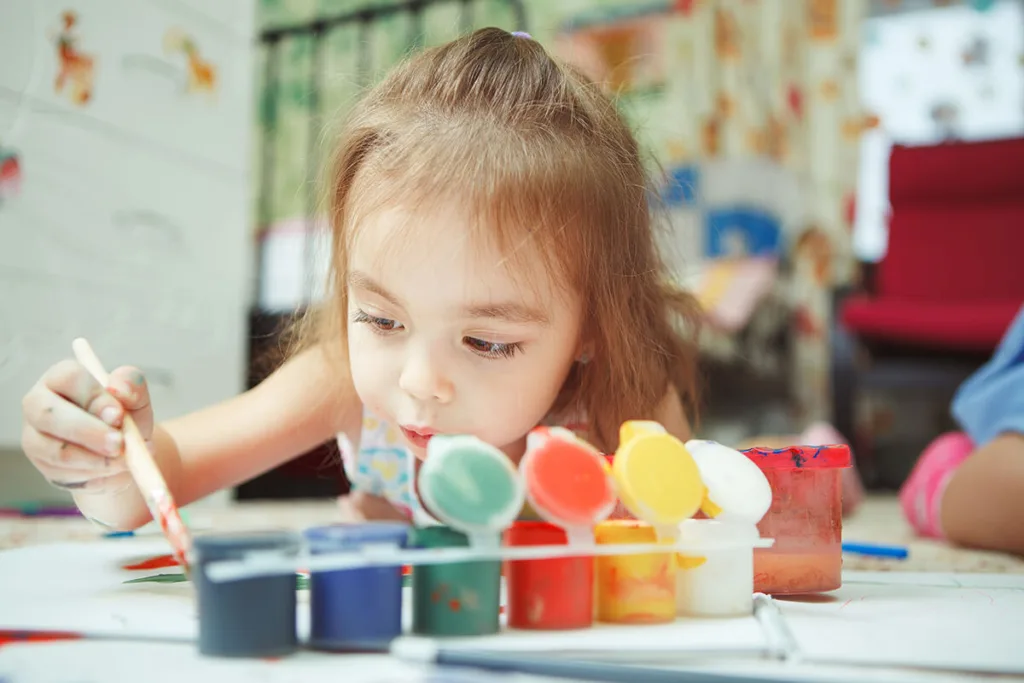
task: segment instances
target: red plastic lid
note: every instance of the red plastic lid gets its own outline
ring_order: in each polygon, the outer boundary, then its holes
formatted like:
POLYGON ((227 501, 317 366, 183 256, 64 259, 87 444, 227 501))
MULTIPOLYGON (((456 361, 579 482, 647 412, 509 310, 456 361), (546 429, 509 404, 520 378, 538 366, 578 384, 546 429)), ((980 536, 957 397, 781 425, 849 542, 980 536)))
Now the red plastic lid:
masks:
POLYGON ((851 454, 849 446, 840 444, 818 446, 794 446, 778 449, 756 448, 748 449, 741 451, 763 470, 825 469, 838 468, 846 468, 851 466, 851 454))

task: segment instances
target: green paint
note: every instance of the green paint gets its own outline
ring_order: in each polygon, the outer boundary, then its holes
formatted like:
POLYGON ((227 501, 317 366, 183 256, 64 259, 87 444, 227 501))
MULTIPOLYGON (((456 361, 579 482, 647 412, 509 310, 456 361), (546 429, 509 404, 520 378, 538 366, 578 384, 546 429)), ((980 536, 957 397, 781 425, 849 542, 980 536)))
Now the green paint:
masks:
MULTIPOLYGON (((135 578, 122 582, 127 584, 144 583, 161 583, 170 584, 187 582, 189 578, 183 573, 165 573, 135 578)), ((309 577, 302 575, 296 575, 296 590, 308 590, 309 586, 309 577)))
POLYGON ((123 581, 127 584, 142 583, 180 583, 189 581, 187 577, 184 573, 164 573, 141 577, 123 581))
POLYGON ((454 446, 445 456, 443 469, 431 469, 425 483, 429 488, 430 496, 440 515, 468 526, 489 527, 508 514, 510 507, 516 504, 517 489, 512 471, 491 453, 479 449, 470 444, 464 445, 460 444, 454 446))
MULTIPOLYGON (((471 562, 416 566, 412 572, 413 608, 413 632, 420 635, 435 636, 469 636, 495 634, 499 631, 501 561, 477 561, 471 562)), ((465 535, 446 527, 427 527, 414 530, 411 541, 415 548, 466 547, 469 541, 465 535)))

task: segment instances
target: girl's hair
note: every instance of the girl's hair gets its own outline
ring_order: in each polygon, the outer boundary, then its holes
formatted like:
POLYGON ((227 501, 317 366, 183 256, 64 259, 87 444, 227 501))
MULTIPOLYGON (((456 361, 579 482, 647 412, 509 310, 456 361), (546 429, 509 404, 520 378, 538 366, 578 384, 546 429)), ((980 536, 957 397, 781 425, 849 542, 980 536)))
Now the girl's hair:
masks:
POLYGON ((350 247, 362 216, 377 207, 453 200, 475 213, 471 223, 497 244, 509 262, 538 257, 560 285, 577 294, 584 306, 582 338, 588 349, 588 362, 574 364, 553 411, 557 415, 583 414, 596 446, 611 450, 617 446, 619 425, 627 419, 649 419, 673 384, 692 419, 696 411, 696 300, 672 285, 655 243, 646 173, 636 141, 611 100, 579 71, 552 58, 537 41, 488 27, 441 46, 418 52, 401 64, 363 98, 347 120, 329 167, 327 205, 332 241, 329 299, 299 322, 299 347, 318 343, 347 365, 347 270, 350 247))

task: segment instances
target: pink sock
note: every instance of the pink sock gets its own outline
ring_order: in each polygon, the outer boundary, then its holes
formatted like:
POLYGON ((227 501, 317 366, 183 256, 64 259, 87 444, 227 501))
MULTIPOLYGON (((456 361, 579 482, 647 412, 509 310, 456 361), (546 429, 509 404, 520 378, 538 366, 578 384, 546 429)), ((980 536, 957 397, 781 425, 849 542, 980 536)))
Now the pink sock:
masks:
POLYGON ((942 539, 944 535, 941 526, 939 502, 943 493, 954 471, 970 454, 974 449, 974 445, 965 433, 951 432, 938 437, 924 450, 900 491, 899 496, 904 515, 917 533, 923 536, 942 539))

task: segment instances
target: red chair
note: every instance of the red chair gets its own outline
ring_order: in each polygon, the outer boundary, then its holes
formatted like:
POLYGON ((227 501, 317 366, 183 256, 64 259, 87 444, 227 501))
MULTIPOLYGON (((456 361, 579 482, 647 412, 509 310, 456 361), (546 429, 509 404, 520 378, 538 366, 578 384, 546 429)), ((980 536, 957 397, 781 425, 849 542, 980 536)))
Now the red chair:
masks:
POLYGON ((874 267, 866 267, 859 291, 838 293, 833 337, 833 407, 835 427, 853 441, 861 466, 870 465, 870 447, 854 428, 854 410, 858 393, 864 389, 909 388, 952 390, 989 357, 1024 300, 1024 138, 977 142, 960 142, 918 147, 895 146, 890 157, 890 206, 888 249, 883 259, 874 267))

